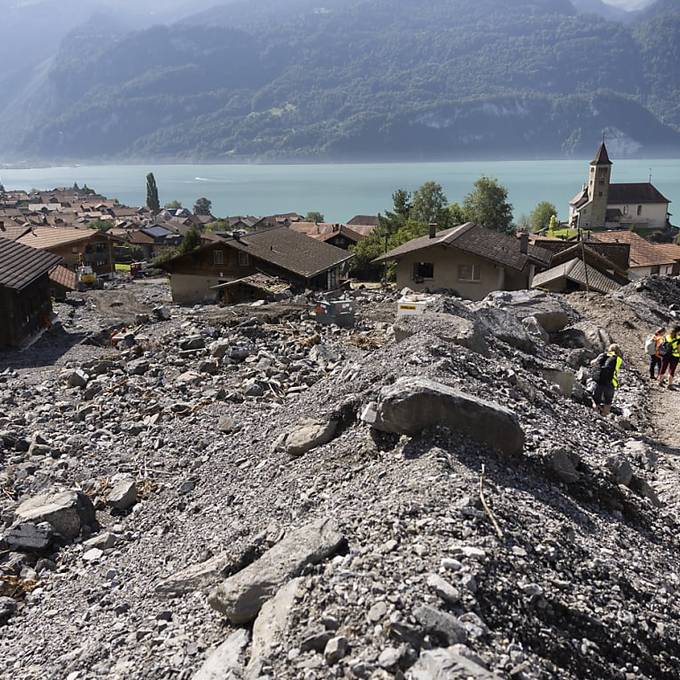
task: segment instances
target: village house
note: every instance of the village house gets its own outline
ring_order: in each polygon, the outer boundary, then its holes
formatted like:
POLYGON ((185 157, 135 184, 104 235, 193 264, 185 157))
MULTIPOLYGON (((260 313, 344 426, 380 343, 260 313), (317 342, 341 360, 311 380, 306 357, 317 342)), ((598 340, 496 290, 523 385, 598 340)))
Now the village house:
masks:
POLYGON ((31 229, 16 241, 30 247, 51 252, 63 258, 65 267, 75 272, 81 266, 90 266, 98 277, 108 278, 112 276, 114 270, 112 240, 104 233, 88 229, 64 229, 49 227, 39 227, 31 229))
POLYGON ((651 275, 676 275, 680 273, 680 246, 668 244, 656 244, 648 241, 634 232, 626 230, 604 232, 595 232, 590 236, 593 241, 603 243, 609 243, 628 244, 630 248, 630 267, 629 274, 631 279, 639 279, 651 275))
POLYGON ((639 183, 611 183, 612 165, 604 141, 590 165, 588 181, 580 192, 570 201, 569 220, 572 227, 586 230, 608 228, 635 228, 653 231, 662 231, 668 228, 670 216, 669 209, 670 203, 651 182, 639 183))
POLYGON ((347 250, 365 238, 365 236, 344 224, 303 222, 289 224, 290 229, 306 235, 317 240, 325 242, 342 249, 347 250))
POLYGON ((551 258, 551 253, 530 244, 527 237, 520 239, 471 223, 436 232, 435 225, 431 225, 429 234, 412 240, 376 259, 376 262, 395 261, 398 288, 407 287, 418 292, 441 290, 453 291, 461 297, 472 300, 481 300, 494 290, 521 290, 529 287, 537 270, 548 268, 551 258))
POLYGON ((223 284, 245 279, 259 273, 284 281, 294 290, 302 291, 306 289, 332 290, 338 287, 343 265, 353 256, 342 250, 315 240, 284 227, 279 227, 247 234, 220 235, 219 240, 209 243, 190 253, 178 256, 163 264, 162 268, 169 273, 173 301, 180 304, 191 304, 215 302, 219 296, 219 287, 223 284))
POLYGON ((49 272, 61 262, 61 257, 48 251, 37 250, 12 240, 0 238, 0 317, 3 321, 0 325, 0 348, 20 347, 41 329, 48 327, 51 321, 52 310, 50 292, 49 272))

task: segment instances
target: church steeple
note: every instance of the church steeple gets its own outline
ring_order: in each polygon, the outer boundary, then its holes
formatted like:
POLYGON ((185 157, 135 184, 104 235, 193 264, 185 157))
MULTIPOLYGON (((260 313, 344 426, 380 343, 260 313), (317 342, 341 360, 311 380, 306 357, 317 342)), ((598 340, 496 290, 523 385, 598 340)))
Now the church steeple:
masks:
POLYGON ((605 142, 603 141, 601 144, 595 157, 591 163, 591 165, 595 165, 599 166, 606 165, 613 165, 609 157, 605 142))

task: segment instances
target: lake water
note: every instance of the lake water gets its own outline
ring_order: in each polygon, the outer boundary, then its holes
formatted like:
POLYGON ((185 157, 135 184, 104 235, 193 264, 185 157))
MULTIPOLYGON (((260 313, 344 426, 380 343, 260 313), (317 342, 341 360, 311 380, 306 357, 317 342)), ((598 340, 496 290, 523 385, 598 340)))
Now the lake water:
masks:
MULTIPOLYGON (((145 176, 150 170, 155 173, 162 204, 177 199, 190 208, 198 197, 205 196, 212 200, 214 214, 221 216, 242 214, 263 215, 295 211, 303 214, 312 210, 320 210, 328 221, 343 222, 358 214, 375 214, 390 209, 392 192, 398 188, 415 189, 425 181, 434 180, 442 184, 450 201, 461 201, 476 179, 483 174, 495 177, 507 186, 516 217, 529 212, 539 201, 548 200, 557 206, 561 218, 566 219, 569 200, 581 187, 587 176, 588 160, 558 160, 554 161, 501 161, 414 163, 288 165, 110 165, 0 170, 0 178, 7 188, 26 189, 85 184, 108 196, 130 205, 142 205, 145 201, 145 176)), ((654 185, 672 201, 680 204, 680 159, 624 160, 615 162, 613 181, 618 182, 647 182, 651 169, 654 185)))

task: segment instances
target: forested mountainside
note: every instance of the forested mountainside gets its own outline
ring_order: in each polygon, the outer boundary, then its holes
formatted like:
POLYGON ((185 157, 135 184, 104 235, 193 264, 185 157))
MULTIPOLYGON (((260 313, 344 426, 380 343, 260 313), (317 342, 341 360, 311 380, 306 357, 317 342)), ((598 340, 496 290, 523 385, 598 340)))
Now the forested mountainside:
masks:
POLYGON ((54 158, 188 158, 212 160, 252 157, 275 159, 337 159, 579 155, 589 153, 606 128, 614 154, 678 153, 680 142, 680 0, 662 0, 635 14, 612 11, 612 18, 625 15, 626 22, 598 16, 598 0, 438 0, 237 0, 193 15, 177 23, 133 31, 124 22, 112 23, 99 13, 65 36, 57 53, 17 79, 0 94, 0 151, 17 157, 54 158))

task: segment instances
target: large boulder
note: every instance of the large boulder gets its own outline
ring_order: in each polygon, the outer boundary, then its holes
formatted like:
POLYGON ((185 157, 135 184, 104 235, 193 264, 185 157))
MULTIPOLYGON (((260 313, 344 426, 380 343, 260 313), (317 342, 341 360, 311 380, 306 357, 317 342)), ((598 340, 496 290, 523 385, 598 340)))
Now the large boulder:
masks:
POLYGON ((243 680, 243 668, 242 659, 249 641, 249 634, 247 630, 238 630, 227 638, 228 639, 212 651, 200 669, 192 676, 192 680, 243 680))
POLYGON ((489 351, 485 336, 486 329, 476 320, 444 313, 426 313, 421 316, 412 316, 399 318, 394 326, 395 341, 401 342, 421 332, 426 332, 437 337, 446 343, 464 347, 479 354, 486 355, 489 351))
POLYGON ((367 408, 361 417, 373 427, 381 432, 414 435, 434 426, 443 426, 507 454, 516 454, 522 451, 525 439, 524 433, 514 412, 500 405, 461 392, 451 387, 422 378, 401 378, 392 385, 383 389, 374 408, 367 408))
POLYGON ((247 671, 250 676, 259 678, 264 664, 276 647, 285 643, 285 637, 290 625, 291 612, 298 596, 303 579, 299 578, 292 580, 287 584, 280 588, 274 597, 264 604, 253 626, 253 636, 248 667, 247 671))
POLYGON ((415 665, 411 668, 406 677, 410 680, 453 680, 457 678, 462 678, 478 680, 492 680, 498 677, 472 659, 462 655, 455 648, 443 648, 423 651, 415 665))
POLYGON ((612 342, 612 338, 606 330, 589 321, 582 321, 562 330, 553 336, 553 341, 557 344, 565 348, 572 349, 584 349, 597 354, 605 351, 612 342))
POLYGON ((227 579, 210 594, 209 601, 212 607, 227 617, 233 624, 240 625, 249 623, 256 618, 264 603, 271 599, 283 584, 298 576, 306 566, 318 563, 336 552, 345 540, 333 519, 326 518, 307 525, 292 532, 257 560, 241 571, 227 579))
POLYGON ((43 523, 49 524, 55 534, 70 540, 79 536, 84 529, 90 530, 96 527, 96 516, 92 501, 80 490, 70 490, 59 492, 42 494, 29 499, 22 503, 15 511, 16 520, 14 528, 23 523, 30 523, 36 525, 43 523))
POLYGON ((558 332, 577 319, 578 315, 564 300, 561 296, 534 290, 522 290, 518 291, 498 291, 491 293, 478 307, 494 307, 508 310, 521 321, 528 317, 534 317, 544 330, 550 334, 558 332))
POLYGON ((526 352, 533 352, 535 349, 535 344, 523 323, 513 314, 505 310, 489 307, 480 309, 476 313, 477 319, 485 329, 487 334, 492 336, 506 343, 511 346, 526 352))

